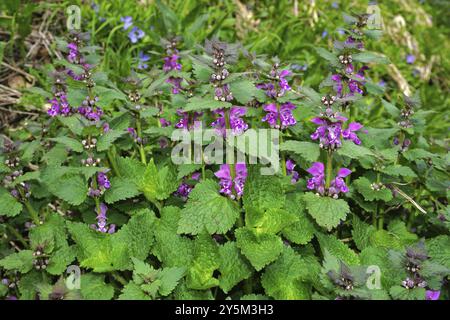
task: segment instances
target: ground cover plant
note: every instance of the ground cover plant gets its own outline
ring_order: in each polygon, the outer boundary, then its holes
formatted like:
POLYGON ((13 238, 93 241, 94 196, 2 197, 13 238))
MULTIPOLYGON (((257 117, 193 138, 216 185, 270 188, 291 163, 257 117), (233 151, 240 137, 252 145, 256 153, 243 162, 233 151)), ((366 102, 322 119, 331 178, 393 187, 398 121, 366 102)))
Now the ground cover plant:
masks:
POLYGON ((343 299, 447 300, 450 293, 450 229, 448 157, 448 91, 444 3, 429 5, 407 0, 388 7, 362 1, 309 1, 216 2, 176 1, 23 2, 11 0, 0 4, 1 115, 0 156, 0 296, 4 299, 123 299, 231 299, 235 300, 298 299, 343 299), (416 27, 407 29, 412 20, 416 27))

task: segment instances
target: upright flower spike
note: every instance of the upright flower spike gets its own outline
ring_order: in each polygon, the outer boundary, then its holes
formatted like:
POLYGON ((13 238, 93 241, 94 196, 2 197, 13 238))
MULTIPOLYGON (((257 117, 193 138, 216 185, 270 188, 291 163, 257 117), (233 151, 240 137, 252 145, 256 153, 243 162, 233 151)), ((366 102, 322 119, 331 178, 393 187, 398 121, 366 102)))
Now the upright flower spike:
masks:
POLYGON ((339 169, 336 177, 331 182, 330 187, 326 190, 325 181, 325 171, 324 164, 320 162, 316 162, 306 171, 312 175, 312 178, 308 179, 307 184, 307 188, 310 190, 315 190, 318 194, 330 196, 337 199, 340 193, 347 193, 349 190, 343 179, 351 173, 351 170, 344 168, 339 169))
MULTIPOLYGON (((241 117, 245 115, 247 109, 244 107, 232 107, 229 112, 230 128, 232 130, 232 134, 237 136, 240 135, 248 129, 248 125, 241 117)), ((214 129, 215 128, 220 135, 225 136, 226 134, 226 130, 225 109, 218 109, 213 111, 213 113, 219 116, 211 125, 214 129)))
POLYGON ((97 224, 92 224, 91 227, 92 228, 102 233, 109 233, 111 234, 115 232, 115 224, 111 224, 109 225, 108 226, 106 213, 108 208, 107 207, 104 203, 101 203, 98 212, 96 209, 97 215, 97 224))
POLYGON ((279 111, 275 103, 271 103, 266 105, 263 110, 268 113, 263 117, 262 121, 268 123, 271 128, 284 129, 297 123, 292 113, 292 110, 296 109, 296 106, 290 102, 286 102, 280 106, 279 111))
POLYGON ((299 173, 296 171, 294 169, 296 165, 295 162, 290 159, 289 159, 287 160, 286 161, 286 172, 288 176, 291 176, 291 182, 292 184, 296 183, 299 179, 299 173))
MULTIPOLYGON (((179 52, 177 48, 177 39, 174 38, 170 41, 166 41, 165 48, 166 46, 166 57, 162 60, 164 60, 163 71, 167 73, 174 70, 181 71, 182 67, 181 63, 178 62, 179 56, 179 52)), ((182 91, 181 83, 183 78, 179 77, 175 77, 171 76, 165 82, 172 84, 172 94, 178 94, 182 91)))
POLYGON ((230 170, 230 166, 227 164, 223 164, 220 166, 220 170, 215 173, 215 176, 220 179, 219 186, 220 184, 220 188, 219 192, 233 199, 239 198, 243 195, 244 187, 247 176, 247 169, 245 163, 236 163, 235 168, 235 176, 233 180, 230 170))

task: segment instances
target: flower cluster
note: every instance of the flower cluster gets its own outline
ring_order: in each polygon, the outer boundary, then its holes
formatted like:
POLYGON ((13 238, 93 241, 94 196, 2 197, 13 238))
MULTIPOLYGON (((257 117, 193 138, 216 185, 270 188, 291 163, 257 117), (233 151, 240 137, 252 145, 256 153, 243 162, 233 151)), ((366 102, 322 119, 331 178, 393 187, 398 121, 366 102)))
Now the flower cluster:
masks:
POLYGON ((91 197, 98 197, 102 194, 103 194, 105 190, 110 189, 111 185, 111 184, 107 176, 106 172, 98 172, 97 175, 97 188, 95 188, 93 183, 91 183, 91 185, 87 194, 91 197))
MULTIPOLYGON (((184 201, 186 201, 190 193, 193 189, 194 187, 192 184, 188 183, 186 177, 185 178, 184 176, 183 181, 179 186, 177 190, 174 194, 177 196, 181 197, 184 201)), ((200 177, 200 173, 198 172, 196 172, 191 175, 190 179, 195 181, 199 181, 200 177)))
POLYGON ((80 107, 78 107, 78 113, 85 117, 86 119, 94 122, 98 122, 103 114, 103 111, 101 107, 97 106, 96 102, 97 103, 99 99, 98 97, 93 97, 87 96, 80 107))
MULTIPOLYGON (((229 125, 233 135, 240 135, 248 129, 248 125, 242 118, 245 114, 247 109, 244 107, 232 107, 229 112, 229 125)), ((226 117, 228 113, 223 109, 218 109, 213 111, 213 113, 219 116, 211 125, 212 127, 216 129, 218 133, 222 136, 226 136, 226 117)))
POLYGON ((145 36, 145 32, 137 27, 138 26, 133 26, 133 18, 130 16, 120 17, 121 22, 125 23, 124 24, 123 29, 126 30, 131 29, 128 34, 128 37, 133 44, 138 42, 139 40, 145 36))
POLYGON ((182 117, 181 118, 175 125, 176 128, 181 129, 188 130, 195 129, 200 125, 199 120, 203 113, 201 112, 194 112, 191 114, 180 109, 178 111, 177 109, 177 114, 182 117))
POLYGON ((267 96, 274 99, 278 97, 282 97, 286 92, 291 90, 291 89, 286 78, 292 75, 291 70, 279 70, 279 63, 275 63, 272 68, 269 75, 274 81, 266 83, 260 83, 255 86, 259 89, 265 90, 267 96))
POLYGON ((268 123, 271 128, 284 129, 297 123, 292 113, 293 110, 296 109, 296 106, 290 102, 287 102, 280 105, 278 110, 276 103, 267 104, 263 109, 268 113, 263 117, 262 121, 268 123))
POLYGON ((232 199, 240 198, 243 194, 245 182, 247 177, 247 169, 245 163, 236 163, 235 167, 235 174, 233 179, 230 168, 229 164, 222 164, 219 171, 215 172, 215 176, 220 179, 219 186, 220 184, 220 193, 224 194, 232 199))
POLYGON ((228 84, 223 83, 224 80, 227 79, 230 74, 226 66, 226 44, 218 42, 213 42, 215 43, 211 43, 211 51, 213 59, 213 64, 214 72, 211 76, 210 82, 212 83, 215 89, 214 92, 215 94, 214 99, 218 101, 233 101, 233 95, 228 84))
MULTIPOLYGON (((181 63, 178 62, 179 57, 180 58, 178 49, 177 48, 177 43, 176 39, 171 39, 173 40, 165 42, 166 56, 164 59, 163 71, 167 73, 174 70, 181 71, 182 67, 181 63)), ((170 76, 165 82, 172 84, 172 94, 179 94, 182 89, 181 84, 183 78, 179 77, 170 76)))
POLYGON ((286 160, 286 174, 289 176, 291 176, 291 183, 296 183, 299 179, 299 173, 296 171, 294 169, 296 165, 295 162, 290 159, 286 160))
POLYGON ((343 178, 347 177, 351 172, 351 170, 344 168, 339 169, 336 177, 330 182, 330 185, 327 189, 325 182, 325 175, 324 164, 320 162, 316 162, 306 171, 312 175, 312 178, 308 179, 307 184, 307 188, 310 190, 315 190, 318 194, 323 195, 327 195, 337 199, 340 193, 347 193, 349 190, 343 178))
POLYGON ((324 149, 334 150, 342 146, 342 139, 353 141, 356 145, 360 145, 361 141, 356 133, 363 128, 362 124, 355 122, 350 123, 346 129, 343 128, 343 125, 348 119, 336 113, 332 113, 331 109, 327 109, 326 112, 321 114, 321 117, 316 117, 311 120, 314 124, 318 125, 314 133, 310 136, 312 140, 319 140, 319 146, 324 149))
MULTIPOLYGON (((334 84, 334 89, 339 97, 343 98, 355 95, 355 93, 362 94, 364 93, 362 89, 365 81, 365 77, 364 73, 368 68, 367 66, 363 66, 363 67, 359 69, 357 73, 350 78, 345 77, 340 74, 334 74, 330 77, 334 84)), ((350 73, 353 73, 353 67, 352 65, 350 73)), ((345 69, 348 71, 350 70, 345 69)))
POLYGON ((108 208, 107 207, 104 203, 100 203, 99 209, 97 210, 96 211, 97 215, 96 220, 97 220, 97 224, 93 224, 92 223, 91 228, 102 233, 107 233, 111 234, 115 232, 115 228, 116 228, 115 224, 109 224, 108 226, 106 213, 108 208))

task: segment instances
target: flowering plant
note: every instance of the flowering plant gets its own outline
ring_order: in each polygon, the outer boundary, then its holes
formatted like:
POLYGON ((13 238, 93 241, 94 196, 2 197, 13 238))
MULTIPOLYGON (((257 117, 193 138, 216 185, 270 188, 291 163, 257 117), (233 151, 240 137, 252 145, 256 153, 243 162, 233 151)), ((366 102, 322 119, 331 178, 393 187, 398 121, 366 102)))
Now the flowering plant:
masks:
POLYGON ((6 130, 0 139, 0 276, 0 296, 9 299, 317 299, 409 299, 432 300, 449 298, 450 252, 450 216, 448 208, 448 159, 444 141, 426 134, 428 112, 422 109, 420 94, 397 96, 373 81, 389 59, 368 49, 380 31, 368 28, 369 15, 346 16, 347 25, 336 39, 308 54, 327 63, 315 77, 308 75, 308 63, 300 66, 289 59, 268 58, 261 49, 251 53, 247 44, 223 42, 218 36, 229 37, 214 29, 208 17, 177 19, 177 13, 158 0, 154 8, 161 18, 150 27, 140 14, 109 18, 92 34, 73 32, 56 40, 58 57, 41 76, 39 92, 46 97, 46 110, 26 120, 18 130, 6 130), (61 278, 70 265, 81 269, 81 288, 68 287, 61 278), (269 140, 277 157, 269 174, 262 174, 270 157, 259 152, 269 140), (187 138, 184 162, 175 161, 181 143, 175 137, 187 138), (114 49, 126 48, 125 65, 114 59, 114 49), (101 47, 95 46, 112 20, 116 22, 101 47), (257 140, 249 140, 258 132, 274 134, 257 140), (215 148, 220 144, 227 147, 226 155, 215 148), (115 38, 121 46, 110 48, 115 38))

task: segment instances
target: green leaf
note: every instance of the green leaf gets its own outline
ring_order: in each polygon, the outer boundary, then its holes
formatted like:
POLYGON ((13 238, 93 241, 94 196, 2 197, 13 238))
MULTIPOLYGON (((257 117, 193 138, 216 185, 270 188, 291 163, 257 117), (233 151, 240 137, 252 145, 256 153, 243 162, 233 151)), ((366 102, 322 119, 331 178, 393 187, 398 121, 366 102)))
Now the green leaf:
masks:
POLYGON ((371 63, 386 64, 390 64, 390 60, 387 57, 373 52, 365 51, 366 52, 357 53, 352 55, 353 61, 355 61, 365 63, 371 63))
POLYGON ((84 151, 84 147, 83 147, 82 143, 75 139, 65 136, 61 137, 54 138, 48 139, 62 144, 68 148, 76 152, 80 153, 84 151))
POLYGON ((257 92, 260 90, 256 88, 254 83, 249 80, 245 79, 241 79, 230 83, 230 88, 234 98, 240 103, 244 105, 251 101, 257 94, 257 92))
POLYGON ((357 248, 361 251, 370 245, 370 238, 372 234, 376 231, 376 228, 373 226, 363 222, 355 215, 353 218, 352 225, 353 226, 352 233, 353 240, 355 243, 357 248))
POLYGON ((81 275, 80 284, 81 294, 84 300, 111 300, 114 295, 114 287, 110 284, 106 284, 104 281, 104 276, 90 273, 81 275))
POLYGON ((269 209, 263 212, 256 210, 250 209, 246 211, 245 221, 246 219, 246 226, 253 229, 256 234, 269 233, 275 234, 279 232, 286 227, 299 220, 298 219, 297 215, 282 209, 269 209))
POLYGON ((192 289, 203 290, 211 288, 219 285, 219 280, 213 276, 214 271, 220 267, 218 251, 218 246, 211 237, 211 236, 204 232, 200 233, 194 243, 194 258, 188 270, 186 279, 188 287, 192 289))
POLYGON ((376 190, 372 189, 371 183, 368 179, 364 177, 359 178, 353 182, 353 184, 358 192, 363 195, 364 199, 367 201, 381 200, 387 202, 393 199, 392 193, 390 190, 383 186, 380 190, 376 190))
POLYGON ((344 141, 341 148, 339 148, 337 152, 339 155, 348 157, 352 159, 358 159, 367 156, 373 156, 373 152, 368 149, 362 146, 358 145, 351 141, 344 141))
POLYGON ((278 300, 301 300, 310 299, 310 285, 309 285, 301 280, 306 280, 307 274, 310 270, 309 264, 305 261, 290 247, 284 247, 281 255, 274 263, 267 267, 261 278, 261 284, 265 290, 266 294, 278 300))
POLYGON ((166 199, 176 190, 178 186, 178 182, 175 174, 172 169, 167 166, 162 168, 158 169, 154 163, 152 158, 146 169, 142 179, 139 184, 139 188, 144 194, 147 199, 155 203, 158 200, 162 200, 166 199))
POLYGON ((400 115, 400 111, 396 106, 389 102, 383 99, 381 99, 382 104, 385 109, 392 117, 396 118, 400 115))
POLYGON ((22 273, 26 273, 30 271, 33 267, 33 250, 23 250, 16 253, 11 254, 0 260, 0 266, 7 270, 16 270, 22 273))
POLYGON ((339 61, 337 57, 332 53, 325 49, 321 47, 316 47, 314 48, 317 53, 320 56, 331 63, 333 66, 337 66, 339 65, 339 61))
POLYGON ((269 263, 274 261, 281 253, 283 246, 282 240, 279 236, 272 234, 263 234, 257 235, 250 229, 246 227, 236 229, 235 234, 238 248, 240 248, 243 255, 247 257, 255 269, 258 271, 264 268, 269 263))
POLYGON ((184 109, 184 111, 192 111, 213 110, 223 108, 229 108, 233 105, 232 104, 228 102, 217 101, 215 100, 211 97, 210 98, 206 97, 194 97, 190 98, 187 104, 184 109))
POLYGON ((316 236, 318 240, 323 254, 325 255, 325 250, 329 252, 333 256, 342 261, 348 265, 359 265, 360 261, 358 255, 351 249, 339 239, 332 235, 326 235, 317 233, 316 236))
POLYGON ((53 251, 49 261, 49 263, 46 269, 47 273, 54 275, 58 275, 64 272, 69 264, 74 261, 76 253, 74 249, 66 244, 54 252, 53 251))
POLYGON ((119 138, 127 132, 124 130, 111 129, 105 133, 102 134, 98 139, 96 146, 98 152, 100 152, 108 150, 113 144, 119 138))
POLYGON ((135 184, 127 179, 122 177, 115 176, 111 178, 111 188, 105 191, 105 202, 109 204, 112 203, 127 199, 132 198, 140 194, 140 192, 135 184))
POLYGON ((202 166, 199 164, 182 164, 178 166, 178 172, 177 179, 180 180, 185 177, 201 169, 202 166))
POLYGON ((209 82, 211 75, 215 72, 210 67, 206 65, 196 61, 194 61, 192 65, 193 72, 194 74, 196 79, 199 80, 203 82, 209 82))
POLYGON ((63 175, 57 179, 50 181, 44 181, 47 185, 49 191, 59 198, 65 201, 74 206, 79 205, 84 202, 87 196, 88 190, 87 183, 80 175, 68 173, 63 175))
POLYGON ((170 268, 164 268, 160 273, 159 277, 161 281, 161 284, 158 292, 159 292, 160 295, 165 296, 169 295, 175 288, 178 284, 181 278, 185 275, 186 269, 187 268, 181 267, 174 267, 170 268))
POLYGON ((0 188, 0 216, 5 216, 12 217, 16 216, 21 213, 23 207, 24 206, 6 190, 2 188, 0 188))
POLYGON ((124 287, 118 299, 121 300, 151 300, 150 296, 147 295, 140 287, 140 286, 131 281, 126 285, 124 287))
POLYGON ((138 185, 141 181, 144 174, 146 170, 146 167, 139 161, 135 159, 131 158, 118 157, 117 159, 118 169, 122 177, 128 179, 138 185))
POLYGON ((290 241, 296 244, 304 245, 313 239, 316 230, 314 224, 307 215, 304 206, 303 202, 300 196, 292 196, 287 199, 286 203, 285 210, 296 215, 297 217, 297 221, 284 228, 282 231, 283 236, 290 241))
POLYGON ((283 142, 280 146, 280 151, 290 151, 295 153, 299 155, 307 161, 312 162, 317 161, 320 155, 320 150, 319 145, 314 143, 301 141, 290 140, 283 142))
POLYGON ((427 291, 423 288, 420 288, 408 289, 398 285, 390 288, 389 292, 393 299, 398 300, 425 300, 425 291, 427 291))
POLYGON ((247 261, 243 258, 238 249, 235 242, 228 242, 223 245, 219 247, 219 255, 220 263, 219 270, 220 274, 219 279, 219 285, 222 290, 227 293, 236 285, 243 280, 249 278, 251 275, 253 270, 247 261))
POLYGON ((237 203, 221 195, 218 191, 218 185, 215 181, 207 179, 199 182, 190 194, 187 202, 181 214, 177 232, 179 233, 198 234, 205 228, 210 234, 219 233, 225 233, 232 228, 240 213, 237 203))
POLYGON ((310 192, 305 194, 303 198, 304 198, 308 212, 315 220, 317 224, 325 228, 329 231, 339 225, 340 222, 345 220, 347 214, 351 211, 346 201, 342 199, 334 199, 330 197, 323 196, 319 196, 310 192))
POLYGON ((447 235, 442 235, 426 240, 426 246, 428 253, 434 262, 438 262, 443 265, 450 269, 450 237, 447 235))
POLYGON ((257 168, 250 168, 246 181, 243 198, 243 204, 246 211, 254 209, 258 210, 262 212, 269 209, 280 209, 284 207, 285 203, 285 195, 279 178, 275 176, 261 175, 257 168))
POLYGON ((178 222, 180 218, 180 209, 176 207, 163 207, 161 214, 161 218, 157 220, 154 231, 155 235, 155 245, 152 252, 162 263, 163 267, 182 266, 189 266, 193 258, 193 251, 194 247, 193 240, 186 237, 181 236, 177 234, 178 222))
POLYGON ((384 168, 381 172, 382 172, 391 176, 395 176, 398 177, 398 176, 414 178, 417 177, 417 176, 413 170, 408 167, 396 164, 397 165, 391 165, 384 168))

